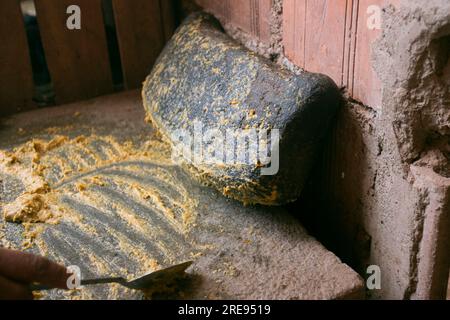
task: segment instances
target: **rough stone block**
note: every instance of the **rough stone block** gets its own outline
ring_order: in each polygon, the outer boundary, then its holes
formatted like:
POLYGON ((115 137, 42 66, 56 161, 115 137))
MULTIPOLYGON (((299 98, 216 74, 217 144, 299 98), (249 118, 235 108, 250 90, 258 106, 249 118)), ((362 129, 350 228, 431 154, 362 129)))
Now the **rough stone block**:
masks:
POLYGON ((324 75, 308 73, 294 74, 247 50, 225 34, 216 19, 206 13, 198 13, 189 17, 182 25, 164 50, 143 86, 143 98, 148 117, 173 146, 192 151, 182 153, 182 163, 191 173, 202 181, 213 186, 226 195, 246 203, 273 205, 283 204, 297 199, 301 191, 325 134, 340 104, 340 92, 332 80, 324 75), (211 129, 223 135, 219 138, 211 133, 211 129), (179 139, 182 130, 190 135, 179 139), (240 143, 243 134, 247 142, 240 143), (251 152, 259 148, 259 152, 251 152))

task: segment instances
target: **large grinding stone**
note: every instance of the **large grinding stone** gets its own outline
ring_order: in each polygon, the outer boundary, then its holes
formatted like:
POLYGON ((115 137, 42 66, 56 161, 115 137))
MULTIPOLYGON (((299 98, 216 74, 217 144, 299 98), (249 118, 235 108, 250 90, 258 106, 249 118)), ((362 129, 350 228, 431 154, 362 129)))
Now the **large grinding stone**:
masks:
MULTIPOLYGON (((0 215, 0 245, 21 249, 24 236, 31 235, 32 246, 28 249, 68 265, 80 266, 83 278, 110 275, 132 277, 141 275, 148 271, 189 260, 195 261, 188 271, 190 279, 177 298, 288 299, 331 299, 364 297, 363 281, 355 272, 308 234, 295 217, 279 207, 243 206, 240 202, 224 197, 213 189, 201 186, 180 168, 158 157, 159 149, 149 149, 149 156, 141 152, 156 139, 152 135, 153 129, 143 121, 145 115, 137 92, 129 92, 65 106, 23 113, 4 120, 0 126, 0 153, 31 144, 34 139, 49 141, 58 136, 68 136, 69 140, 41 154, 39 163, 45 166, 42 172, 54 197, 52 209, 62 207, 63 213, 58 224, 34 223, 27 225, 5 222, 0 215), (123 151, 128 149, 131 142, 137 153, 123 151), (94 179, 104 183, 89 183, 94 179), (185 203, 195 203, 189 209, 185 203)), ((51 291, 47 299, 75 298, 98 299, 141 299, 143 294, 113 285, 88 286, 77 292, 51 291)), ((26 188, 27 177, 10 174, 9 170, 28 166, 25 152, 19 162, 6 167, 0 166, 0 208, 17 198, 26 188)))
POLYGON ((184 153, 181 159, 184 167, 203 182, 211 185, 226 195, 246 203, 256 203, 268 205, 277 205, 296 200, 300 193, 332 120, 340 104, 340 92, 332 80, 324 75, 304 72, 296 75, 247 50, 224 33, 216 19, 206 13, 198 13, 189 17, 181 26, 165 48, 144 84, 143 93, 144 104, 150 120, 173 145, 186 147, 193 153, 184 153), (255 158, 250 161, 227 161, 223 154, 231 154, 230 159, 239 159, 248 149, 236 147, 242 145, 226 136, 227 131, 244 134, 254 128, 262 150, 268 150, 261 141, 267 143, 269 147, 276 147, 276 137, 264 139, 279 129, 279 165, 273 152, 270 159, 255 158), (207 130, 217 130, 225 139, 212 138, 206 134, 207 130), (191 134, 188 138, 179 139, 180 128, 191 134), (276 169, 270 174, 262 174, 262 167, 276 169), (214 162, 206 161, 206 152, 214 162), (194 137, 198 131, 202 141, 194 137))

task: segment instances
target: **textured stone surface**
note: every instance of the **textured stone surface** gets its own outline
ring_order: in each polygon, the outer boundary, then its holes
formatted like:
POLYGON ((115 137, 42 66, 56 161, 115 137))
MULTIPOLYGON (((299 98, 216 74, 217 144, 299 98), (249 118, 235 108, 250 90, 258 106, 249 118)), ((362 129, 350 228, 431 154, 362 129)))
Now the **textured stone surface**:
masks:
MULTIPOLYGON (((173 133, 182 128, 193 134, 195 121, 200 121, 205 129, 217 129, 221 131, 250 129, 261 130, 279 129, 280 133, 279 152, 279 171, 274 175, 261 175, 261 168, 256 162, 238 166, 226 163, 220 166, 203 163, 191 163, 186 159, 186 167, 197 176, 226 195, 244 202, 276 205, 296 200, 300 193, 332 120, 341 102, 339 91, 331 79, 323 75, 308 73, 294 74, 273 64, 242 47, 221 31, 216 20, 209 15, 200 13, 193 15, 186 20, 165 48, 153 70, 144 84, 143 93, 144 104, 150 118, 163 135, 170 140, 173 133)), ((191 140, 182 141, 197 154, 191 140)), ((231 148, 225 147, 222 152, 226 152, 231 148)), ((237 149, 234 154, 239 157, 237 149)))
POLYGON ((278 1, 272 2, 272 13, 283 19, 282 28, 272 28, 272 39, 280 39, 279 46, 258 45, 260 39, 246 32, 231 13, 223 18, 221 13, 237 10, 234 6, 220 11, 215 1, 204 5, 226 23, 226 30, 235 38, 260 54, 280 55, 278 62, 312 71, 325 72, 348 90, 350 103, 340 111, 336 127, 326 144, 326 151, 313 174, 298 205, 299 214, 306 213, 309 228, 320 240, 364 275, 368 264, 378 264, 382 271, 382 289, 368 292, 374 298, 444 298, 449 266, 449 188, 448 181, 449 145, 449 36, 449 0, 371 0, 321 1, 283 0, 281 11, 277 7, 278 1), (381 29, 369 29, 366 24, 375 11, 367 11, 372 4, 382 9, 381 29), (283 51, 296 65, 283 58, 283 51))
MULTIPOLYGON (((21 114, 4 121, 0 131, 0 151, 10 150, 37 138, 48 140, 56 135, 92 137, 92 143, 81 148, 74 144, 62 145, 42 155, 40 162, 47 165, 44 175, 58 195, 58 201, 66 212, 57 225, 33 224, 26 227, 32 231, 38 228, 31 250, 66 264, 80 266, 84 278, 107 274, 131 277, 145 270, 145 263, 154 258, 161 267, 190 259, 195 260, 188 272, 190 281, 186 285, 183 298, 294 299, 331 299, 362 298, 364 294, 363 282, 357 274, 308 234, 298 221, 283 209, 257 206, 245 206, 195 182, 181 169, 166 162, 156 164, 149 158, 131 162, 124 153, 118 158, 113 155, 121 152, 125 142, 131 141, 139 148, 152 139, 153 128, 143 122, 144 114, 137 91, 56 108, 21 114), (182 223, 179 211, 174 211, 174 217, 165 216, 159 204, 134 192, 138 186, 159 193, 165 207, 173 208, 174 204, 190 201, 199 203, 191 214, 192 224, 188 226, 182 223), (77 190, 77 184, 94 176, 105 183, 87 186, 83 191, 77 190), (63 179, 57 177, 65 163, 76 169, 63 179), (104 157, 105 165, 95 164, 91 157, 99 151, 104 157), (159 178, 161 170, 167 173, 168 180, 159 178), (126 187, 132 181, 133 190, 126 187), (167 184, 172 178, 176 185, 167 184)), ((141 294, 112 286, 93 286, 71 295, 56 291, 51 293, 49 298, 139 299, 141 294)), ((0 196, 3 202, 13 201, 23 190, 23 181, 0 172, 0 196)), ((21 249, 23 225, 2 222, 0 230, 1 245, 21 249)))

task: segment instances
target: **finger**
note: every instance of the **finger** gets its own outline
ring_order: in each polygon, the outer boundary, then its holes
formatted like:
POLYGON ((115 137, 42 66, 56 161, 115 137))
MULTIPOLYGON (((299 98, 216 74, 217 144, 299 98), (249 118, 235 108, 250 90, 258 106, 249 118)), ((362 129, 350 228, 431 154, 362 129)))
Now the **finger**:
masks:
POLYGON ((67 281, 69 275, 65 267, 49 260, 43 257, 18 251, 0 248, 0 274, 15 281, 25 283, 30 283, 37 282, 44 285, 56 288, 67 289, 66 281, 67 281))
POLYGON ((0 276, 0 300, 28 300, 33 299, 33 296, 27 285, 15 282, 9 279, 0 276))

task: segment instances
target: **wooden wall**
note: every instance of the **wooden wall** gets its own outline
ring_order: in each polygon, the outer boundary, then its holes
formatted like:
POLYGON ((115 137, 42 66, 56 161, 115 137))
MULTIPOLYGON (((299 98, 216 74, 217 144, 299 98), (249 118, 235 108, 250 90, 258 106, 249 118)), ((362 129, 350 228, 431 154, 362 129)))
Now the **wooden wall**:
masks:
POLYGON ((33 107, 33 81, 31 64, 29 56, 27 40, 20 7, 17 0, 1 0, 0 3, 0 114, 11 113, 16 111, 25 110, 33 107))
MULTIPOLYGON (((283 0, 283 44, 286 57, 308 71, 325 73, 333 78, 338 85, 346 86, 354 98, 376 109, 381 105, 380 83, 371 65, 371 46, 381 32, 367 28, 368 6, 376 4, 382 7, 389 4, 397 4, 400 0, 283 0)), ((35 0, 38 21, 46 58, 56 97, 57 104, 85 99, 113 92, 112 78, 100 0, 35 0), (69 4, 79 4, 82 14, 82 30, 69 30, 65 27, 67 16, 66 9, 69 4)), ((113 8, 125 89, 137 88, 149 72, 159 53, 175 28, 173 0, 111 0, 113 8)), ((33 98, 33 86, 27 41, 19 6, 19 0, 1 0, 0 8, 0 115, 34 107, 33 98)), ((262 42, 269 43, 271 38, 270 23, 272 0, 196 0, 207 10, 262 42)))
POLYGON ((220 18, 221 21, 230 22, 234 26, 255 37, 262 42, 268 43, 270 40, 270 26, 271 0, 197 0, 197 3, 206 10, 211 13, 220 18))
POLYGON ((121 56, 125 87, 128 89, 139 87, 145 78, 149 73, 153 64, 166 43, 170 39, 175 27, 172 2, 163 0, 113 0, 113 5, 118 38, 121 56))
MULTIPOLYGON (((39 30, 55 95, 55 103, 59 104, 86 99, 113 92, 112 74, 101 0, 34 0, 39 30), (71 15, 66 12, 68 5, 78 5, 81 10, 81 30, 69 30, 66 26, 67 18, 71 15)), ((175 27, 172 0, 110 0, 112 3, 125 90, 139 87, 147 75, 165 43, 170 37, 175 27)), ((19 0, 0 0, 0 116, 35 107, 33 100, 34 85, 29 48, 19 0)))
POLYGON ((57 104, 80 100, 112 92, 113 88, 105 30, 102 17, 101 0, 79 0, 75 1, 69 0, 35 0, 38 23, 48 66, 53 84, 57 104), (75 2, 81 8, 81 30, 69 30, 66 26, 67 15, 66 8, 75 2))
POLYGON ((371 58, 371 47, 381 33, 380 29, 373 29, 368 27, 368 20, 373 13, 369 10, 369 6, 377 5, 380 9, 389 4, 396 5, 400 0, 284 0, 283 17, 283 42, 286 56, 295 63, 308 71, 324 73, 333 78, 337 84, 346 87, 353 98, 376 109, 381 107, 381 84, 372 67, 371 58))
MULTIPOLYGON (((371 46, 381 33, 380 29, 368 29, 367 20, 371 13, 367 11, 370 5, 376 5, 382 8, 388 4, 397 5, 400 0, 282 0, 283 11, 282 16, 283 41, 284 53, 291 61, 308 71, 324 73, 333 78, 338 85, 347 87, 350 94, 357 100, 374 108, 379 108, 381 104, 381 86, 378 78, 371 65, 371 46)), ((240 29, 261 42, 270 42, 269 13, 273 1, 266 0, 197 0, 197 3, 226 22, 240 29), (255 32, 255 20, 258 27, 259 33, 255 32)))

